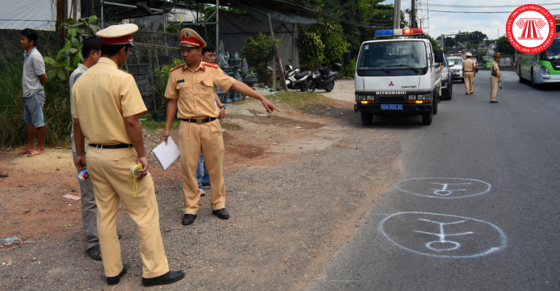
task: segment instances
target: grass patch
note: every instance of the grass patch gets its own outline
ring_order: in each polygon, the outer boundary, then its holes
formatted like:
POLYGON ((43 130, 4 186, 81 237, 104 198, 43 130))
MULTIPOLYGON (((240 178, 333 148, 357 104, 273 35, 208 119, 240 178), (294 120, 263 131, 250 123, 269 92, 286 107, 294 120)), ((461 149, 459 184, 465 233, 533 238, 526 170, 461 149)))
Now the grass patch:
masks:
POLYGON ((241 126, 238 124, 234 122, 228 120, 227 117, 226 117, 222 123, 221 125, 223 129, 230 130, 237 130, 241 129, 241 126))
POLYGON ((321 111, 334 104, 333 99, 320 95, 312 93, 301 92, 293 91, 283 91, 275 94, 274 97, 268 95, 267 98, 270 98, 271 102, 276 103, 279 101, 286 104, 294 109, 304 113, 311 114, 315 114, 318 110, 321 111))
MULTIPOLYGON (((151 116, 152 115, 145 115, 140 118, 141 119, 141 123, 143 127, 148 129, 152 131, 155 131, 159 129, 164 129, 165 127, 165 121, 158 122, 154 120, 151 116)), ((171 125, 171 129, 178 129, 179 127, 180 121, 176 118, 171 125)))

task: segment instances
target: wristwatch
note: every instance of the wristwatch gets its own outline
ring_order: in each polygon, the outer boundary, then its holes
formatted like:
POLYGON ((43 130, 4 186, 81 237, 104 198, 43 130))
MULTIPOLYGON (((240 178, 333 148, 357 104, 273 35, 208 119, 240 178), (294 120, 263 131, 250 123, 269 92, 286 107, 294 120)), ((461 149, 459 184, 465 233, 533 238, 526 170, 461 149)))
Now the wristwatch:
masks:
POLYGON ((225 106, 223 105, 218 108, 222 109, 225 109, 225 106))

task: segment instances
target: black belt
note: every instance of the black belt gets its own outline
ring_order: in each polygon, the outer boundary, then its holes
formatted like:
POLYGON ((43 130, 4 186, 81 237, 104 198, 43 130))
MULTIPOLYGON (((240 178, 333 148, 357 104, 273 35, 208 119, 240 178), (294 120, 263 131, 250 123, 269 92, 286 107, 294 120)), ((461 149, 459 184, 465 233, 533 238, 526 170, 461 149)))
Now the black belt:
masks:
POLYGON ((206 117, 208 118, 198 119, 179 119, 186 122, 188 122, 200 124, 210 122, 215 120, 218 118, 210 117, 206 117))
POLYGON ((491 74, 491 76, 498 77, 497 75, 493 74, 491 74))
POLYGON ((131 144, 126 144, 122 143, 120 144, 114 145, 110 145, 94 144, 90 144, 88 145, 94 147, 98 148, 115 149, 128 148, 134 146, 131 144))
POLYGON ((466 72, 474 72, 472 71, 463 71, 466 72))

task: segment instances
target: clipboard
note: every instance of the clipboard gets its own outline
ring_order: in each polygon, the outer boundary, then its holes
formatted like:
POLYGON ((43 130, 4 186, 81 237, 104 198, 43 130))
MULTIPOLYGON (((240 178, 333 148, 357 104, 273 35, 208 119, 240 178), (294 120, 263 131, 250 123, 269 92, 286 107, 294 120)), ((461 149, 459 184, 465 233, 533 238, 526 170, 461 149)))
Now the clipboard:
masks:
POLYGON ((153 156, 158 163, 164 171, 168 169, 180 156, 180 152, 177 146, 174 142, 170 135, 167 139, 167 144, 166 146, 165 141, 160 144, 155 148, 151 152, 153 156))

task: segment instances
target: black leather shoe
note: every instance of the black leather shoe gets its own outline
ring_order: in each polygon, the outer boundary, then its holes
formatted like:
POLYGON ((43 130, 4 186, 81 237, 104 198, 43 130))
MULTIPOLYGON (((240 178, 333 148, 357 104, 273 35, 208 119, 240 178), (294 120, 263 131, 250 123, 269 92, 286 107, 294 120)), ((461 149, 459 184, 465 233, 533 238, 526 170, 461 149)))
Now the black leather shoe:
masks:
POLYGON ((169 284, 174 283, 184 278, 185 275, 183 271, 170 271, 165 274, 154 278, 146 279, 147 278, 142 278, 142 282, 143 286, 147 287, 152 286, 169 284))
POLYGON ((490 101, 490 103, 498 103, 498 101, 490 101))
POLYGON ((215 210, 214 209, 213 214, 220 218, 220 219, 224 219, 224 220, 229 218, 229 213, 224 207, 223 209, 215 210))
POLYGON ((121 272, 117 276, 113 277, 107 277, 107 281, 108 285, 115 285, 119 283, 120 282, 120 278, 124 276, 127 272, 127 267, 124 263, 123 265, 123 268, 121 272))
POLYGON ((195 219, 196 219, 197 215, 187 214, 185 214, 182 219, 182 224, 185 225, 189 225, 193 223, 194 223, 195 219))

